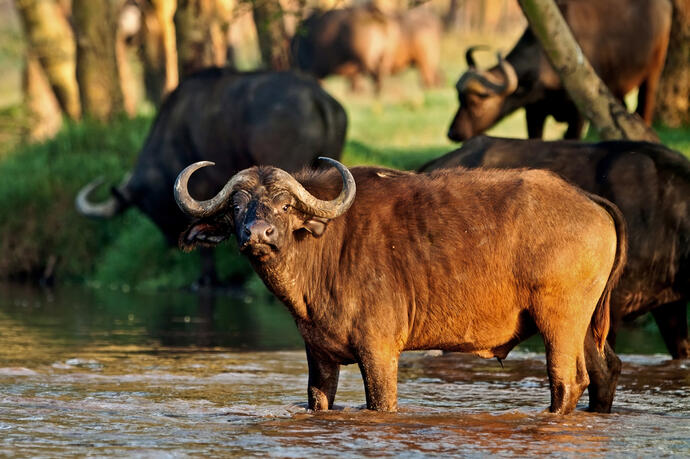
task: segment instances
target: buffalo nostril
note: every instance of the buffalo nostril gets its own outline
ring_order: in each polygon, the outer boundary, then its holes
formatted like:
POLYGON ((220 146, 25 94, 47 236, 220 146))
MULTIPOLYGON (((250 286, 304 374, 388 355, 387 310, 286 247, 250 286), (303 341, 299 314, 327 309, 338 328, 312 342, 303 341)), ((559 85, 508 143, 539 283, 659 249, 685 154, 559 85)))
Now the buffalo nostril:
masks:
POLYGON ((269 226, 265 231, 265 235, 268 236, 272 235, 274 232, 274 228, 271 226, 269 226))

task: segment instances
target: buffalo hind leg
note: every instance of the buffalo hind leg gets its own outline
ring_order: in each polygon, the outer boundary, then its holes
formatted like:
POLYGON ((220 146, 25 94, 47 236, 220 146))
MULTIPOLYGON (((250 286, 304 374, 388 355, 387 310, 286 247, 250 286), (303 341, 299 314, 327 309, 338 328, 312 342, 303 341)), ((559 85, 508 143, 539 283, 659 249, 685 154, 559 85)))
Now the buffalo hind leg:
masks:
POLYGON ((649 127, 653 120, 654 110, 656 98, 656 94, 666 58, 668 43, 668 39, 665 39, 656 49, 653 58, 653 64, 645 81, 640 86, 638 92, 638 101, 636 111, 643 119, 649 127))
POLYGON ((397 381, 398 359, 399 353, 395 352, 382 352, 372 353, 369 349, 375 348, 372 347, 359 353, 359 357, 358 362, 364 383, 367 407, 370 410, 392 412, 397 411, 397 381))
POLYGON ((616 388, 617 381, 621 371, 621 360, 616 356, 608 342, 605 342, 604 355, 600 354, 596 346, 591 330, 589 330, 586 337, 585 344, 585 354, 587 370, 590 381, 588 388, 589 404, 588 410, 593 412, 606 413, 610 413, 613 400, 616 388))
POLYGON ((690 356, 690 343, 688 339, 687 308, 685 299, 666 304, 651 311, 653 315, 667 348, 673 359, 688 359, 690 356))
POLYGON ((334 362, 316 358, 307 346, 307 357, 309 373, 308 382, 308 406, 310 410, 319 411, 332 409, 338 384, 340 365, 334 362))
POLYGON ((545 341, 548 377, 550 381, 551 401, 549 411, 558 414, 568 414, 574 410, 580 397, 589 383, 585 361, 584 346, 584 335, 580 340, 577 332, 570 330, 560 330, 560 332, 545 341))

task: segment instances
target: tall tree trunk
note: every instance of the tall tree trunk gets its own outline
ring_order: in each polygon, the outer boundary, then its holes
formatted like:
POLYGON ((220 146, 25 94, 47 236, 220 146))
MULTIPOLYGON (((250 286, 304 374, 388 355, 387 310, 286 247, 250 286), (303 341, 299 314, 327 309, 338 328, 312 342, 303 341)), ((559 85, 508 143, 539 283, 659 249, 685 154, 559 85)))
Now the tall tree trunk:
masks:
POLYGON ((138 30, 141 26, 141 12, 134 4, 124 3, 119 8, 117 12, 118 20, 115 49, 121 90, 123 95, 123 103, 125 112, 130 116, 134 116, 139 100, 139 96, 137 76, 130 62, 130 50, 132 46, 133 37, 137 35, 138 30))
MULTIPOLYGON (((142 24, 139 34, 139 53, 142 63, 143 76, 146 98, 150 101, 158 108, 166 92, 165 88, 166 78, 166 56, 163 35, 163 29, 159 20, 157 12, 150 0, 141 0, 138 4, 142 13, 142 24)), ((177 66, 175 65, 175 74, 177 74, 177 66)))
POLYGON ((461 3, 465 3, 461 0, 450 0, 448 9, 443 18, 443 22, 445 30, 454 30, 458 28, 460 23, 460 15, 462 10, 461 3))
POLYGON ((257 33, 262 60, 264 65, 274 70, 283 70, 289 68, 290 63, 289 42, 283 20, 283 11, 279 2, 275 0, 252 0, 253 6, 252 11, 257 33))
POLYGON ((72 119, 79 119, 81 111, 78 86, 75 77, 75 44, 73 32, 62 10, 54 0, 14 0, 24 27, 30 52, 40 63, 63 111, 72 119))
POLYGON ((164 97, 174 89, 178 84, 179 79, 177 49, 175 34, 175 27, 173 19, 177 6, 177 0, 138 0, 138 4, 142 12, 141 47, 140 52, 143 64, 144 81, 147 98, 157 106, 159 106, 164 97))
POLYGON ((553 0, 518 0, 532 30, 541 43, 549 60, 559 75, 569 95, 576 105, 581 114, 590 120, 603 139, 622 139, 658 141, 658 137, 644 122, 638 115, 629 113, 623 105, 612 94, 598 76, 585 57, 558 8, 553 0))
POLYGON ((174 17, 177 45, 179 74, 183 77, 203 68, 211 66, 222 66, 226 63, 227 49, 224 36, 221 31, 221 23, 218 17, 215 0, 179 0, 177 10, 174 17))
POLYGON ((73 0, 73 17, 77 39, 77 76, 84 115, 105 122, 123 111, 123 96, 120 86, 115 47, 116 35, 116 15, 111 0, 73 0))
POLYGON ((690 0, 673 0, 673 11, 671 33, 666 62, 657 95, 657 110, 656 114, 657 120, 666 125, 673 127, 690 126, 690 0))
POLYGON ((32 52, 28 51, 26 57, 26 64, 23 77, 24 103, 28 113, 26 137, 32 141, 39 141, 53 137, 60 129, 62 122, 62 112, 58 101, 50 85, 46 74, 38 59, 32 52))

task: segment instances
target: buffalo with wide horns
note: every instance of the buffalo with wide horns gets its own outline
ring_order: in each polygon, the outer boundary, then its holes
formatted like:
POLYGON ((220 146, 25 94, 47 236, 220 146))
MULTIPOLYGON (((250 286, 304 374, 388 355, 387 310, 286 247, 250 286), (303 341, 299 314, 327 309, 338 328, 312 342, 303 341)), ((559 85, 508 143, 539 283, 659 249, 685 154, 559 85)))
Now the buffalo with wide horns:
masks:
MULTIPOLYGON (((178 235, 188 226, 189 218, 179 210, 170 191, 178 174, 188 163, 210 158, 219 166, 196 177, 190 185, 196 196, 208 197, 231 175, 253 165, 272 165, 292 171, 312 165, 319 153, 340 158, 347 127, 347 116, 341 105, 320 87, 312 77, 295 72, 272 73, 268 72, 239 73, 228 69, 211 68, 189 77, 166 99, 151 129, 133 170, 122 184, 112 188, 112 197, 104 203, 93 203, 89 197, 101 181, 93 182, 82 189, 76 199, 77 209, 86 216, 109 218, 132 206, 139 208, 158 226, 170 244, 177 245, 178 235)), ((204 259, 204 281, 213 282, 215 278, 211 253, 206 251, 204 259)))
MULTIPOLYGON (((468 352, 485 357, 505 358, 514 346, 537 331, 544 337, 551 394, 551 412, 570 413, 590 381, 587 368, 597 368, 604 359, 609 320, 609 295, 622 270, 625 258, 625 230, 619 211, 607 201, 587 195, 547 171, 473 171, 458 169, 427 174, 414 174, 373 167, 358 167, 351 170, 330 159, 336 170, 309 171, 293 175, 274 167, 254 167, 234 175, 213 199, 198 201, 186 185, 191 175, 210 163, 201 161, 186 168, 175 182, 175 197, 182 210, 198 219, 180 236, 181 247, 212 246, 234 234, 240 248, 270 290, 288 307, 305 341, 309 368, 308 399, 310 410, 332 409, 341 365, 358 363, 364 382, 368 409, 396 411, 398 355, 405 350, 434 349, 468 352)), ((591 407, 606 410, 614 393, 603 393, 597 388, 611 385, 594 374, 590 388, 591 407)))

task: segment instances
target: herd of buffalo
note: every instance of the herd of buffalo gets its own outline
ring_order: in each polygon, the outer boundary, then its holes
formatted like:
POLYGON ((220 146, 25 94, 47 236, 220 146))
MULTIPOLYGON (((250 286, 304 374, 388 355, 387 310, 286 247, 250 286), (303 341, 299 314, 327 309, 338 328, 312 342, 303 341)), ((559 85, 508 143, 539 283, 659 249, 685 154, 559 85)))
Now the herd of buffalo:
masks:
MULTIPOLYGON (((242 73, 211 68, 188 78, 164 101, 133 170, 105 202, 93 203, 89 197, 100 181, 84 186, 75 200, 80 213, 94 217, 110 217, 134 205, 154 220, 171 245, 205 249, 204 279, 215 281, 211 248, 232 236, 267 286, 289 309, 305 342, 309 370, 308 407, 319 411, 333 406, 341 364, 359 364, 369 410, 396 411, 398 358, 404 350, 441 349, 504 359, 513 347, 536 332, 544 338, 551 397, 550 412, 570 413, 587 387, 590 411, 610 412, 622 364, 613 351, 620 322, 651 312, 673 359, 690 358, 686 307, 690 298, 690 162, 682 154, 655 143, 624 141, 589 142, 540 140, 546 115, 570 123, 565 138, 578 139, 584 123, 528 28, 513 49, 490 70, 477 70, 471 47, 465 56, 469 67, 456 84, 460 106, 447 134, 453 140, 467 140, 462 147, 409 172, 375 167, 346 168, 339 161, 348 125, 345 109, 314 80, 330 74, 373 77, 379 89, 383 77, 407 65, 416 65, 426 86, 440 83, 438 67, 440 26, 437 19, 422 8, 393 17, 367 5, 315 13, 306 19, 292 42, 295 71, 242 73), (495 138, 478 135, 506 115, 523 106, 526 111, 529 140, 495 138)), ((638 112, 649 123, 669 36, 671 7, 667 0, 620 1, 583 0, 558 2, 586 57, 618 98, 639 86, 638 112), (620 21, 601 20, 615 14, 620 21)))

